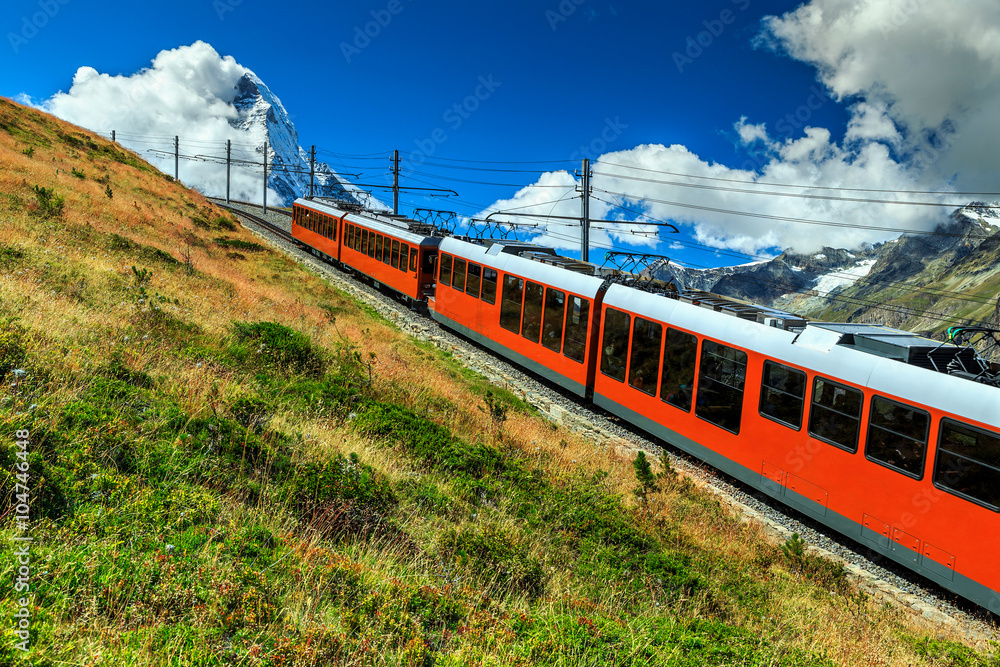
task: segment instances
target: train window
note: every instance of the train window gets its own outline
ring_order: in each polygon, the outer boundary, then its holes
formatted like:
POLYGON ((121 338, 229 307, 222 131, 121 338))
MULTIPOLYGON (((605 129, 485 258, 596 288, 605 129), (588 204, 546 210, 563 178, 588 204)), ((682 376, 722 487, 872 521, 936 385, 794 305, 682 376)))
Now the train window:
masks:
POLYGON ((481 293, 481 299, 485 302, 491 304, 495 304, 496 300, 497 278, 497 270, 489 268, 484 268, 481 293))
POLYGON ((453 277, 452 286, 459 291, 464 291, 465 287, 466 271, 466 260, 456 258, 454 262, 453 277))
POLYGON ((535 343, 539 342, 541 327, 543 304, 543 289, 542 285, 528 281, 525 291, 523 319, 522 322, 522 336, 527 339, 535 343))
POLYGON ((629 373, 629 385, 634 388, 655 397, 659 372, 662 333, 662 325, 642 318, 637 317, 633 326, 629 373))
POLYGON ((702 346, 702 351, 695 413, 699 417, 733 433, 739 433, 741 420, 747 359, 747 354, 739 350, 706 340, 702 346))
POLYGON ((764 365, 759 411, 762 416, 798 430, 801 428, 807 375, 801 371, 768 360, 764 365))
POLYGON ((379 235, 374 232, 372 232, 369 237, 369 239, 366 251, 369 257, 374 257, 377 247, 379 235))
POLYGON ((353 226, 352 247, 355 251, 358 251, 360 247, 361 228, 355 225, 353 226))
POLYGON ((347 243, 347 247, 353 249, 353 241, 355 228, 354 225, 349 225, 348 228, 347 243))
POLYGON ((871 402, 865 452, 867 458, 918 479, 922 478, 923 474, 930 420, 929 413, 875 395, 871 402))
POLYGON ((385 264, 390 264, 392 242, 391 238, 385 236, 383 244, 383 253, 380 259, 381 262, 385 264))
POLYGON ((452 263, 452 256, 448 255, 441 255, 441 265, 439 282, 443 285, 451 285, 452 263))
POLYGON ((398 268, 400 252, 400 244, 398 240, 393 240, 391 248, 390 265, 393 268, 398 268))
POLYGON ((325 237, 327 236, 326 230, 329 223, 329 218, 325 215, 321 217, 320 221, 321 223, 320 234, 325 237))
POLYGON ((409 253, 409 246, 404 243, 400 243, 400 256, 398 268, 400 271, 407 272, 407 260, 409 253))
POLYGON ((384 239, 382 235, 376 235, 375 248, 375 252, 374 257, 381 261, 381 258, 384 239))
POLYGON ((624 382, 627 362, 628 342, 630 329, 631 317, 628 313, 608 308, 605 312, 605 317, 603 335, 603 343, 604 347, 601 362, 601 369, 602 373, 620 382, 624 382))
POLYGON ((809 410, 809 435, 853 453, 858 451, 858 435, 861 425, 861 404, 864 400, 864 395, 858 390, 818 377, 813 383, 813 393, 812 406, 809 410))
POLYGON ((334 219, 333 224, 331 238, 335 242, 337 239, 337 235, 339 223, 337 219, 334 219))
POLYGON ((423 255, 423 266, 422 270, 424 274, 431 277, 432 279, 436 272, 435 265, 437 257, 437 253, 433 252, 425 252, 423 255))
POLYGON ((417 248, 410 248, 409 271, 412 272, 416 272, 418 265, 418 252, 417 248))
POLYGON ((465 292, 478 300, 481 284, 481 279, 482 269, 481 265, 475 264, 470 262, 468 266, 467 280, 465 292))
POLYGON ((565 310, 566 298, 564 292, 548 288, 545 294, 544 316, 542 336, 542 343, 545 347, 558 353, 562 348, 563 329, 565 318, 565 310))
POLYGON ((364 254, 367 254, 369 238, 369 230, 365 229, 366 230, 362 230, 362 238, 360 251, 364 254))
POLYGON ((500 326, 516 334, 520 331, 521 319, 521 310, 523 297, 524 281, 515 276, 505 274, 502 294, 500 314, 500 326))
POLYGON ((818 376, 814 381, 812 401, 808 425, 808 433, 812 436, 853 453, 857 451, 863 395, 860 391, 838 384, 818 376))
POLYGON ((569 302, 566 313, 565 340, 563 351, 564 356, 580 363, 584 361, 586 351, 590 320, 589 315, 590 301, 579 297, 572 297, 569 302))
POLYGON ((934 471, 934 484, 955 494, 986 506, 995 511, 1000 511, 1000 437, 995 434, 944 418, 941 423, 938 453, 934 471))
POLYGON ((662 369, 660 397, 662 401, 690 413, 693 397, 693 391, 697 358, 697 349, 698 341, 696 336, 668 327, 664 342, 664 356, 662 369))

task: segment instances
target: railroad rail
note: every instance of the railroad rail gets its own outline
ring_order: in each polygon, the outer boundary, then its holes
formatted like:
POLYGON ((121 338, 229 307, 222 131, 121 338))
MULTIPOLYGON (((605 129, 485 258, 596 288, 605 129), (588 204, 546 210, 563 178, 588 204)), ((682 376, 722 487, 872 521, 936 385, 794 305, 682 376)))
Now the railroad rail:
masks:
MULTIPOLYGON (((251 221, 287 242, 301 248, 302 244, 288 232, 261 217, 230 205, 223 200, 209 197, 209 198, 215 205, 251 220, 251 221)), ((262 209, 261 206, 244 202, 232 202, 245 206, 254 206, 262 209)), ((291 217, 291 213, 272 208, 268 212, 278 211, 291 217)))

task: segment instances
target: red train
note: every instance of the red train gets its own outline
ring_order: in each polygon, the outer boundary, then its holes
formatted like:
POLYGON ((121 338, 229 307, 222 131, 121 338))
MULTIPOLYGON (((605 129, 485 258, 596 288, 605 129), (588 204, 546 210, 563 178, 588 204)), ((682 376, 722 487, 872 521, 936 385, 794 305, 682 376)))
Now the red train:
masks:
POLYGON ((594 266, 556 256, 551 250, 515 243, 483 243, 418 233, 406 221, 346 211, 317 201, 296 201, 293 234, 320 254, 388 286, 413 301, 426 301, 432 318, 845 535, 997 614, 1000 610, 1000 388, 934 369, 973 368, 978 361, 973 350, 877 325, 808 323, 783 313, 738 304, 712 295, 648 291, 600 277, 594 266))

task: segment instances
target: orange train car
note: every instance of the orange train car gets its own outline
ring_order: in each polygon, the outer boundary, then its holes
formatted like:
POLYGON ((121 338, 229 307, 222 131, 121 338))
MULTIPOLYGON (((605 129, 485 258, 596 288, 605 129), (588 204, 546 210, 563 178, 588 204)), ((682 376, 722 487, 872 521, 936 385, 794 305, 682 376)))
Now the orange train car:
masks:
POLYGON ((596 343, 596 325, 603 295, 603 279, 570 271, 543 261, 560 261, 553 253, 534 247, 507 243, 477 244, 449 237, 441 242, 437 291, 428 305, 434 319, 580 396, 586 396, 593 381, 593 365, 588 363, 596 343), (541 262, 522 256, 523 252, 533 257, 536 252, 541 262))
POLYGON ((1000 613, 1000 530, 1000 389, 931 370, 929 359, 936 354, 939 367, 971 351, 878 325, 810 323, 799 331, 783 330, 663 296, 615 285, 605 296, 594 390, 594 403, 906 567, 996 613, 1000 613))
POLYGON ((434 293, 435 265, 440 237, 424 235, 411 231, 406 219, 370 213, 361 214, 349 212, 320 200, 298 199, 293 206, 293 236, 307 244, 318 257, 344 265, 389 288, 413 302, 424 302, 434 293))

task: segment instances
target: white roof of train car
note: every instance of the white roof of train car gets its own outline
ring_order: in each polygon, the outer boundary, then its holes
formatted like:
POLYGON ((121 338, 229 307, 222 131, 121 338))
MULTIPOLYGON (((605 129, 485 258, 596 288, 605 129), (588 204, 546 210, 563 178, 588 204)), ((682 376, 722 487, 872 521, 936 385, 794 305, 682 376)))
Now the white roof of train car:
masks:
POLYGON ((823 345, 820 340, 824 335, 818 327, 808 327, 800 334, 767 326, 697 306, 618 285, 612 285, 604 301, 605 306, 624 310, 760 353, 770 358, 806 368, 835 379, 839 378, 912 403, 925 405, 1000 428, 1000 389, 839 345, 823 345))
POLYGON ((439 247, 441 251, 497 269, 524 277, 567 292, 594 298, 604 282, 603 278, 589 276, 508 253, 503 253, 503 243, 497 243, 488 248, 484 246, 449 237, 444 239, 439 247))

